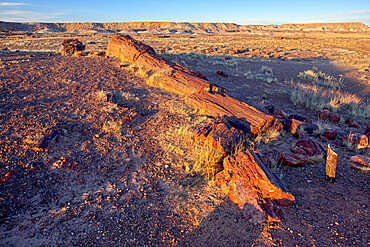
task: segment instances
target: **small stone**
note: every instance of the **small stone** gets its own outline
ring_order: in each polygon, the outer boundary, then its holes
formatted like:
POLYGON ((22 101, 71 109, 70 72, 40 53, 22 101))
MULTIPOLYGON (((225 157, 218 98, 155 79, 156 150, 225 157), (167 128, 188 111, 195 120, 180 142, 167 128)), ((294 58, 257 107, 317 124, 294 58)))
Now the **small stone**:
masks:
POLYGON ((76 39, 68 39, 64 40, 59 51, 63 53, 66 53, 73 54, 79 51, 83 51, 85 48, 85 47, 80 40, 76 39))
POLYGON ((329 116, 330 112, 327 110, 321 110, 320 113, 320 119, 322 120, 326 120, 329 116))
POLYGON ((318 125, 316 124, 305 122, 300 125, 300 129, 301 129, 307 133, 307 134, 312 135, 313 133, 318 131, 319 129, 318 125))
POLYGON ((334 129, 328 128, 330 129, 326 129, 325 133, 325 137, 329 140, 335 140, 336 138, 336 130, 334 129))
POLYGON ((369 140, 368 136, 357 133, 352 133, 354 134, 350 134, 347 139, 350 144, 352 145, 356 145, 358 149, 364 148, 368 148, 369 146, 369 140))
POLYGON ((339 115, 338 115, 334 113, 330 113, 329 116, 329 122, 336 123, 338 123, 340 119, 339 115))
POLYGON ((222 71, 218 71, 216 72, 218 76, 219 75, 223 77, 228 77, 228 75, 222 71))
POLYGON ((349 119, 345 122, 347 123, 349 127, 354 128, 359 128, 359 124, 357 123, 352 119, 349 119))
POLYGON ((267 105, 269 106, 265 106, 266 110, 271 114, 273 114, 275 110, 275 106, 273 105, 267 105))
POLYGON ((283 121, 284 129, 286 131, 294 134, 299 128, 299 127, 302 123, 303 122, 296 119, 292 118, 294 119, 289 119, 285 121, 283 121))
POLYGON ((307 161, 307 157, 301 154, 282 154, 280 158, 279 157, 279 162, 283 165, 294 167, 300 167, 304 166, 307 161))
POLYGON ((275 110, 273 114, 278 118, 281 119, 285 119, 287 115, 283 110, 275 110))

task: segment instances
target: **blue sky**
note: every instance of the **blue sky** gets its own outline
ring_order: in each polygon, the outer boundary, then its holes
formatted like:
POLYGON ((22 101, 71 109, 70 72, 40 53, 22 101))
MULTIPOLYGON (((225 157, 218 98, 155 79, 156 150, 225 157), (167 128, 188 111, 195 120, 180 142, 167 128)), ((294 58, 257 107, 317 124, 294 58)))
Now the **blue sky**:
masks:
POLYGON ((272 24, 295 23, 336 22, 362 22, 370 26, 370 0, 243 0, 189 0, 185 1, 179 0, 107 0, 103 1, 83 0, 8 0, 0 1, 0 20, 18 22, 122 22, 145 21, 194 22, 230 22, 240 24, 272 24))

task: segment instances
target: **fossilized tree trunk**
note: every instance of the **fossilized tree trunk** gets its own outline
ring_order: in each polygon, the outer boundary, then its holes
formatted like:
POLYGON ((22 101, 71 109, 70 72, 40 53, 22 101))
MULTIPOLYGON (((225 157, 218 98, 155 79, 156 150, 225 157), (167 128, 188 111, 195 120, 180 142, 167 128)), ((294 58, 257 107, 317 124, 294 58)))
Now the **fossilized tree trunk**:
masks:
POLYGON ((236 127, 252 135, 257 135, 272 130, 280 131, 283 125, 274 117, 266 114, 247 104, 239 101, 225 94, 224 89, 210 82, 201 74, 174 63, 156 54, 153 48, 138 41, 128 36, 114 35, 108 44, 107 51, 107 55, 117 57, 124 61, 132 63, 146 71, 151 71, 153 77, 157 81, 153 84, 186 97, 186 102, 195 108, 204 111, 207 115, 224 117, 236 127))

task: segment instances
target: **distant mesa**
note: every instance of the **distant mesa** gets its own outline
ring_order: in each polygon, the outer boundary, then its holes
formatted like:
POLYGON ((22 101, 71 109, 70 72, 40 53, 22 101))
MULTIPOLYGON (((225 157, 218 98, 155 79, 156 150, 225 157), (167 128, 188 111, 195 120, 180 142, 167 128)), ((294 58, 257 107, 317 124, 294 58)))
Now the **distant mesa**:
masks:
POLYGON ((283 31, 316 31, 339 32, 370 32, 370 27, 360 22, 344 23, 322 23, 300 24, 265 25, 240 25, 233 23, 200 23, 178 22, 131 22, 109 23, 38 23, 32 22, 24 23, 8 22, 0 21, 0 31, 5 32, 26 32, 49 33, 65 32, 70 33, 116 33, 133 34, 137 33, 150 34, 188 34, 222 33, 243 32, 254 33, 250 30, 283 31))

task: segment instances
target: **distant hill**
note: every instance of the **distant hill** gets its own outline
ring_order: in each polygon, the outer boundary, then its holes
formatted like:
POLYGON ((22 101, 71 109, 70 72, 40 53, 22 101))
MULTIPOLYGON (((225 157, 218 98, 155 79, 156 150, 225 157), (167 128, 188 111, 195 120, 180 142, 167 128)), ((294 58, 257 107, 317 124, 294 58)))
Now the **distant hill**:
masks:
POLYGON ((347 32, 370 32, 370 28, 366 25, 360 22, 346 23, 325 23, 303 24, 262 25, 240 25, 232 23, 200 23, 178 22, 132 22, 110 23, 36 23, 32 22, 26 23, 22 23, 6 22, 0 21, 0 31, 6 31, 47 32, 133 32, 164 33, 168 32, 173 33, 191 33, 224 32, 241 32, 252 29, 267 30, 280 30, 303 31, 324 31, 347 32))
POLYGON ((275 25, 257 26, 253 26, 259 29, 270 29, 268 30, 275 29, 283 30, 302 31, 322 31, 345 32, 368 32, 370 31, 370 27, 360 22, 352 22, 350 23, 318 23, 296 24, 289 24, 275 25))

